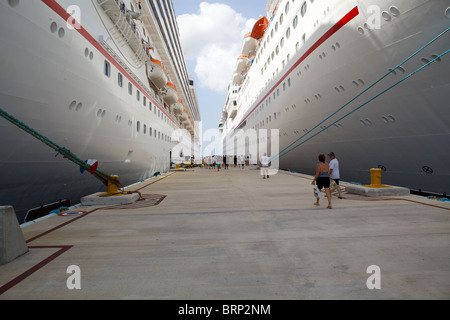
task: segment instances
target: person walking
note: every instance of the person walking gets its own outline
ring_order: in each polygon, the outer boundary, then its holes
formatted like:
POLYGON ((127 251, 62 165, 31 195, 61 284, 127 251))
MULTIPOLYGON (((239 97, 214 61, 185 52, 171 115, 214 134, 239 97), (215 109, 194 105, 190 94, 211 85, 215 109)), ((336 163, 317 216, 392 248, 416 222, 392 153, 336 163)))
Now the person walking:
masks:
MULTIPOLYGON (((317 185, 318 189, 320 190, 325 187, 326 196, 328 200, 328 204, 327 208, 332 209, 331 203, 330 180, 329 167, 328 163, 325 162, 326 158, 324 154, 321 154, 318 156, 319 162, 317 165, 317 168, 315 177, 313 181, 312 180, 312 185, 317 185)), ((317 206, 321 205, 319 203, 320 199, 318 197, 315 204, 313 204, 317 206)))
POLYGON ((236 168, 237 164, 237 155, 234 155, 234 168, 236 168))
POLYGON ((216 160, 217 170, 219 173, 221 166, 221 158, 220 156, 216 156, 216 160))
POLYGON ((228 167, 227 157, 225 154, 223 157, 223 162, 224 168, 225 170, 229 168, 228 167))
POLYGON ((338 198, 342 200, 342 195, 340 187, 340 177, 339 162, 337 158, 336 157, 334 152, 332 152, 327 155, 329 156, 331 161, 330 161, 329 165, 330 169, 329 174, 330 172, 330 178, 336 182, 338 193, 338 198))
POLYGON ((269 174, 268 170, 269 166, 269 158, 267 155, 267 153, 263 153, 265 154, 261 157, 260 163, 261 161, 261 170, 263 177, 263 179, 269 178, 269 174))
POLYGON ((240 162, 242 167, 240 168, 244 169, 245 165, 245 159, 243 155, 241 154, 240 158, 240 162))

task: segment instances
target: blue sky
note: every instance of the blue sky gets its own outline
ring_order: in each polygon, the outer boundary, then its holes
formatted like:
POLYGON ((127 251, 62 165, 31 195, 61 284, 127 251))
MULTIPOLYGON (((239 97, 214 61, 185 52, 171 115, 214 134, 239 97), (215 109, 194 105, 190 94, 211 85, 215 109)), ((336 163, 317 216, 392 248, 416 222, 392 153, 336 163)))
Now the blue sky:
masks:
POLYGON ((226 1, 172 0, 177 18, 183 50, 190 75, 195 81, 198 101, 202 120, 203 132, 210 129, 217 129, 226 96, 228 83, 231 79, 237 57, 239 56, 242 43, 243 35, 250 32, 256 20, 265 13, 266 0, 232 0, 226 1))

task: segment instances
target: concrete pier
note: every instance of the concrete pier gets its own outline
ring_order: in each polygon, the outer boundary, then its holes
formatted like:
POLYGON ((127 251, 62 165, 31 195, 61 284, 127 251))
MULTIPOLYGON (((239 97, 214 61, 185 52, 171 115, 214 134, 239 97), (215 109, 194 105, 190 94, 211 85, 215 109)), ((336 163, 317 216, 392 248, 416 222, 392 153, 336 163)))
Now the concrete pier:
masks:
POLYGON ((55 216, 22 229, 30 252, 7 264, 0 267, 0 300, 18 299, 22 300, 35 299, 79 300, 84 299, 221 300, 384 299, 450 299, 450 204, 417 196, 371 197, 344 192, 344 200, 333 196, 332 210, 326 209, 326 199, 321 199, 321 207, 316 207, 310 176, 283 172, 264 180, 257 169, 248 167, 244 170, 236 168, 221 170, 198 169, 168 173, 135 186, 132 191, 138 190, 145 199, 128 205, 79 207, 73 210, 74 215, 55 216))

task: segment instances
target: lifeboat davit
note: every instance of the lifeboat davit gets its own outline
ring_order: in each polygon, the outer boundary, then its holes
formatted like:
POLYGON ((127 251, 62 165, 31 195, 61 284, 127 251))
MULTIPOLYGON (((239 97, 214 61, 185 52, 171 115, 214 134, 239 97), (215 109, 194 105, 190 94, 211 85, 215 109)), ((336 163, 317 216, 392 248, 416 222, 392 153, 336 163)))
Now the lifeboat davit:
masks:
POLYGON ((176 114, 181 114, 183 111, 184 110, 182 101, 183 100, 179 99, 178 100, 174 105, 173 103, 172 109, 173 107, 173 112, 176 114))
POLYGON ((251 33, 251 37, 257 40, 261 39, 264 35, 268 27, 269 23, 268 19, 265 17, 261 17, 255 24, 253 29, 251 33))
POLYGON ((257 44, 257 40, 251 36, 251 33, 247 33, 244 38, 241 52, 243 53, 241 54, 248 57, 254 55, 256 50, 257 44))
POLYGON ((149 59, 151 60, 147 63, 147 75, 150 80, 156 87, 160 89, 164 89, 167 83, 168 79, 165 69, 161 61, 153 59, 149 59))
POLYGON ((168 82, 166 85, 166 90, 164 94, 164 100, 166 103, 166 104, 170 106, 170 105, 175 104, 178 100, 179 99, 177 91, 175 85, 172 85, 174 84, 168 82))
POLYGON ((250 64, 250 59, 246 56, 242 55, 238 57, 236 71, 241 74, 246 72, 247 71, 250 64))

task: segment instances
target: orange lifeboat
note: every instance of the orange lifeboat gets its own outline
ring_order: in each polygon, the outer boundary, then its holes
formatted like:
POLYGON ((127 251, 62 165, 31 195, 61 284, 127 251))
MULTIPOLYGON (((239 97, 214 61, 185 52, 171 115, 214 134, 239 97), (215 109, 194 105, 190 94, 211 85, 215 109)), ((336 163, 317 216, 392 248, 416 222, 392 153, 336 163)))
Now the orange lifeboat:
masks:
POLYGON ((257 45, 257 40, 251 36, 251 33, 247 33, 244 38, 241 52, 242 54, 243 55, 248 57, 254 55, 257 45))
POLYGON ((179 99, 177 91, 175 85, 172 85, 174 84, 168 82, 166 85, 166 91, 164 94, 164 101, 165 101, 167 105, 171 106, 171 105, 176 103, 178 100, 179 99))
POLYGON ((174 104, 173 105, 173 112, 176 114, 181 114, 183 111, 183 103, 181 99, 177 99, 179 100, 174 104))
POLYGON ((236 71, 238 72, 236 73, 241 73, 241 74, 246 72, 250 64, 250 61, 247 56, 243 55, 242 55, 238 57, 236 71))
POLYGON ((147 75, 151 82, 153 82, 157 88, 162 89, 164 89, 168 80, 168 78, 164 67, 161 61, 154 59, 150 59, 147 64, 147 75))
POLYGON ((233 85, 238 86, 240 86, 242 83, 244 78, 243 78, 242 74, 237 72, 236 70, 233 75, 233 85))
POLYGON ((253 29, 251 33, 251 37, 257 40, 261 39, 264 35, 267 28, 268 28, 269 22, 267 18, 265 17, 261 17, 255 24, 253 29))

